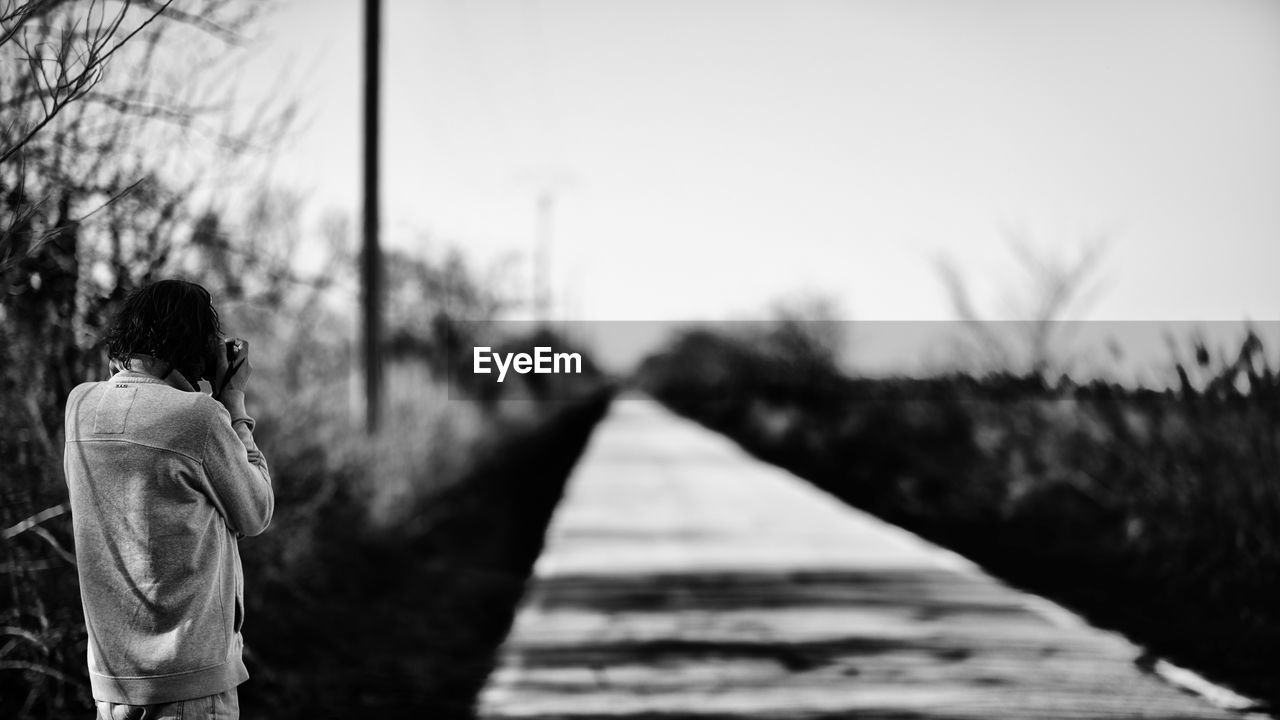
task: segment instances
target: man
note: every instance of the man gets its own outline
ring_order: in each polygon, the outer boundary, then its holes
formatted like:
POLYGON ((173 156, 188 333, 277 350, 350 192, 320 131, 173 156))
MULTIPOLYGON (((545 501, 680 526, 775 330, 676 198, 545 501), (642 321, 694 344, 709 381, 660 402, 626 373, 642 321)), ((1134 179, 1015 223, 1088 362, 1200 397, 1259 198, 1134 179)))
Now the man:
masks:
POLYGON ((107 381, 79 385, 69 395, 66 412, 65 472, 70 494, 77 563, 88 637, 88 666, 99 720, 166 720, 172 718, 239 718, 237 686, 249 678, 242 660, 243 576, 236 540, 263 532, 272 517, 274 497, 267 465, 253 438, 254 420, 245 412, 245 391, 252 371, 246 341, 222 341, 217 313, 206 289, 194 283, 165 279, 129 294, 106 337, 114 375, 107 381), (210 384, 212 395, 197 389, 202 378, 210 384))

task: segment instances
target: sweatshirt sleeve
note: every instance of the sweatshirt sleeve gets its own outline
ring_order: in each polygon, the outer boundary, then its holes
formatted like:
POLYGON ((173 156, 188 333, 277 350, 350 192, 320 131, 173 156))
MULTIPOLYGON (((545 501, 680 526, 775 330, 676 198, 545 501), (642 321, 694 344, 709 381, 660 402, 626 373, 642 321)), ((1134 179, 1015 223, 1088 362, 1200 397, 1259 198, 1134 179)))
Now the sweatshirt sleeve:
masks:
POLYGON ((256 422, 245 412, 243 392, 229 390, 224 392, 212 418, 204 449, 203 462, 212 491, 216 497, 228 525, 237 536, 254 536, 264 531, 270 522, 274 508, 274 495, 266 459, 254 441, 252 433, 256 422))

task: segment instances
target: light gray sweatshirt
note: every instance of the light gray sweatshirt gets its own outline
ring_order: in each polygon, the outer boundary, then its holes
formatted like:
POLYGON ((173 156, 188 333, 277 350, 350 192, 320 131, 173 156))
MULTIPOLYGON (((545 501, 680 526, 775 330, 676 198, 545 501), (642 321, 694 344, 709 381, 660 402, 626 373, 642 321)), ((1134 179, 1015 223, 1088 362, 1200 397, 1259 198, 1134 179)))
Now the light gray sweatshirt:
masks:
POLYGON ((275 503, 266 460, 253 442, 254 421, 245 413, 243 392, 227 390, 220 401, 195 390, 176 372, 164 379, 125 369, 104 382, 80 384, 68 395, 64 463, 70 495, 78 571, 88 636, 88 658, 92 695, 98 700, 139 705, 176 701, 221 693, 249 678, 242 660, 243 578, 236 538, 261 533, 270 521, 275 503))

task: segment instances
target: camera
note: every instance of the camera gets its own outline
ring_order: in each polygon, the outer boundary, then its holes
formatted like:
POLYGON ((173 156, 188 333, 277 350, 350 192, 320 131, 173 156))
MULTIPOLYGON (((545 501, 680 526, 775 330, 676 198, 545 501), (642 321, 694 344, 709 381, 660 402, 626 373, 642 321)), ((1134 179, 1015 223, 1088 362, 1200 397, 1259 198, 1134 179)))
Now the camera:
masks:
POLYGON ((228 338, 220 341, 215 341, 211 343, 203 362, 202 378, 213 384, 216 380, 215 376, 218 366, 217 352, 224 352, 228 365, 234 358, 238 341, 232 338, 228 338))

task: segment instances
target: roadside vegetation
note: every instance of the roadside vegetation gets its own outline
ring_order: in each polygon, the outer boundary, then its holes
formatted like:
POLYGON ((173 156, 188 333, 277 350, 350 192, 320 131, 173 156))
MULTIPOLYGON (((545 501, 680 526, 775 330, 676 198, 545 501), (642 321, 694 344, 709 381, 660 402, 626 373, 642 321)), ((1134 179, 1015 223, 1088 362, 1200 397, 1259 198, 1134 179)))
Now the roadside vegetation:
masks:
POLYGON ((1276 706, 1280 695, 1273 668, 1280 665, 1280 446, 1280 376, 1275 359, 1251 331, 1231 353, 1192 343, 1193 361, 1172 367, 1178 383, 1167 389, 1142 389, 1101 382, 1077 383, 1063 375, 1051 380, 1036 372, 943 373, 926 378, 861 378, 842 373, 823 338, 831 324, 782 319, 768 332, 689 330, 645 362, 637 375, 640 385, 673 409, 736 440, 751 453, 796 473, 839 498, 961 553, 1014 584, 1055 599, 1103 626, 1118 629, 1151 651, 1276 706))
MULTIPOLYGON (((392 716, 470 719, 478 693, 491 672, 543 542, 545 530, 572 467, 610 399, 604 388, 548 410, 537 422, 499 423, 485 437, 466 444, 465 470, 421 475, 412 495, 398 499, 391 517, 371 519, 369 495, 382 493, 386 486, 358 465, 312 475, 306 462, 286 466, 280 484, 286 513, 258 543, 242 545, 246 563, 246 660, 253 678, 240 692, 244 717, 290 718, 392 716), (315 491, 317 479, 333 489, 315 491)), ((442 437, 409 432, 398 447, 426 446, 430 455, 452 455, 442 437)), ((305 454, 308 448, 294 444, 288 451, 305 454)))
MULTIPOLYGON (((125 294, 161 277, 186 277, 212 291, 227 334, 250 339, 256 369, 248 400, 277 491, 277 513, 268 532, 241 544, 246 578, 246 661, 254 678, 244 697, 252 717, 325 717, 369 707, 432 709, 433 718, 462 715, 514 608, 559 487, 609 395, 600 378, 552 393, 523 391, 521 402, 501 402, 524 385, 509 382, 480 402, 455 399, 447 384, 449 361, 471 337, 470 322, 489 320, 512 302, 501 276, 480 271, 456 251, 427 256, 400 252, 387 257, 387 399, 382 433, 366 436, 358 392, 355 259, 351 224, 339 214, 309 225, 306 199, 269 183, 270 149, 286 137, 294 114, 288 98, 273 98, 241 118, 229 71, 266 3, 205 0, 190 3, 0 2, 0 286, 0 717, 59 719, 92 713, 87 678, 85 636, 62 466, 63 409, 67 392, 79 382, 104 379, 108 373, 102 333, 125 294)), ((519 346, 520 337, 485 339, 519 346)))

